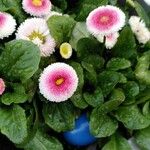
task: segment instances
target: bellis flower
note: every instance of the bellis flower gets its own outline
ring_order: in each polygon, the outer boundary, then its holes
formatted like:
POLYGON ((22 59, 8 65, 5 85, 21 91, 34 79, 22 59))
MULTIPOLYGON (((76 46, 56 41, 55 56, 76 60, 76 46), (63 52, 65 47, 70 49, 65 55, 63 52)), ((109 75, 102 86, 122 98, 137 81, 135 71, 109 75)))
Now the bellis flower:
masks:
POLYGON ((75 70, 70 66, 64 63, 55 63, 50 65, 46 68, 44 70, 40 77, 39 82, 39 86, 40 92, 47 100, 55 102, 60 102, 68 100, 74 93, 76 91, 78 84, 78 77, 75 70))
POLYGON ((91 12, 90 13, 87 18, 86 21, 87 28, 89 32, 93 35, 99 35, 97 34, 104 35, 108 35, 117 32, 122 29, 122 28, 125 24, 125 15, 123 11, 117 7, 108 5, 106 6, 101 6, 95 9, 91 12))
POLYGON ((129 20, 129 24, 138 41, 140 42, 138 43, 146 44, 150 39, 150 32, 146 26, 145 22, 143 20, 142 21, 140 17, 135 16, 131 16, 129 20))
POLYGON ((0 39, 4 39, 2 38, 8 37, 15 31, 16 27, 16 22, 14 18, 9 14, 4 12, 0 12, 0 39))
POLYGON ((38 46, 39 46, 41 52, 41 56, 46 57, 51 55, 55 50, 55 45, 56 47, 55 41, 52 36, 51 36, 46 22, 45 19, 39 18, 30 18, 32 19, 28 19, 20 25, 17 31, 16 35, 16 39, 22 39, 26 40, 31 41, 38 46))
POLYGON ((22 2, 23 8, 25 11, 26 12, 33 16, 36 16, 41 17, 46 15, 50 12, 52 5, 50 0, 23 0, 22 2))
POLYGON ((5 89, 5 83, 3 79, 1 77, 0 79, 0 95, 2 95, 4 93, 5 89))

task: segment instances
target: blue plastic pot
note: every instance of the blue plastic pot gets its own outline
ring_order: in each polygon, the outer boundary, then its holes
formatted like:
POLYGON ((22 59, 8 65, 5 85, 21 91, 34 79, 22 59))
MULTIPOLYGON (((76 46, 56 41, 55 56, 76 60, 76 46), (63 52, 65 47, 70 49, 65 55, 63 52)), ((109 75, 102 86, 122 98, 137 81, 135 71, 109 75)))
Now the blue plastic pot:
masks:
POLYGON ((93 135, 90 134, 89 128, 89 124, 86 114, 82 114, 77 120, 76 118, 75 125, 75 129, 71 131, 64 132, 63 135, 65 139, 69 144, 77 146, 85 146, 93 143, 97 140, 96 139, 93 135))

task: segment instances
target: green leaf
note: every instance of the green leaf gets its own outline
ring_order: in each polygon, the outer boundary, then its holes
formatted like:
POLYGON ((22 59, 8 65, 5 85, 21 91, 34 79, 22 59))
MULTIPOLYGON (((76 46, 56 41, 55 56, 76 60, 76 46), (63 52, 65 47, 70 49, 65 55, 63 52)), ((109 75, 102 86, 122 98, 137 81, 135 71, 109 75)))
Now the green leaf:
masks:
POLYGON ((146 89, 141 91, 137 97, 136 99, 137 103, 138 104, 143 103, 149 100, 150 100, 150 88, 147 87, 146 89))
POLYGON ((1 107, 0 110, 0 127, 1 133, 5 135, 14 143, 18 144, 22 142, 23 142, 23 141, 27 136, 27 122, 24 109, 22 108, 18 105, 13 105, 13 106, 6 108, 1 107))
POLYGON ((66 103, 54 104, 45 104, 43 108, 43 114, 45 121, 46 124, 54 130, 58 132, 65 131, 73 129, 75 121, 76 115, 76 110, 74 106, 70 103, 64 102, 66 103))
POLYGON ((22 143, 16 144, 14 145, 18 148, 24 148, 25 145, 31 141, 34 137, 36 133, 40 126, 39 123, 38 109, 36 104, 36 100, 34 98, 33 103, 33 104, 32 106, 30 102, 30 107, 29 105, 25 105, 26 114, 28 115, 26 115, 27 121, 27 127, 28 135, 24 140, 22 143))
POLYGON ((82 90, 84 83, 84 77, 83 70, 82 66, 78 63, 76 62, 71 62, 70 64, 75 70, 78 76, 79 80, 77 91, 78 91, 82 90))
POLYGON ((150 85, 150 77, 149 79, 150 75, 150 69, 149 71, 150 60, 150 51, 148 51, 144 53, 138 60, 138 62, 136 66, 135 73, 137 79, 142 82, 148 85, 150 85))
POLYGON ((88 38, 83 38, 79 40, 77 44, 77 57, 80 58, 84 58, 90 56, 88 55, 96 54, 96 55, 100 54, 101 50, 100 49, 100 43, 94 39, 88 38))
POLYGON ((22 1, 20 0, 14 0, 16 1, 8 0, 0 0, 0 11, 6 11, 12 14, 19 22, 20 23, 24 21, 27 17, 27 16, 23 10, 22 7, 22 1))
POLYGON ((118 57, 129 58, 135 54, 136 54, 136 44, 135 39, 133 33, 129 27, 126 27, 122 30, 117 43, 112 50, 113 56, 118 57))
POLYGON ((128 81, 123 87, 123 88, 125 92, 125 94, 127 98, 131 98, 137 96, 139 93, 139 88, 138 84, 134 81, 128 81))
POLYGON ((111 135, 115 132, 118 127, 118 125, 117 121, 113 119, 107 115, 103 113, 100 112, 98 108, 95 108, 92 112, 91 116, 90 117, 90 130, 93 135, 99 138, 104 137, 110 136, 111 135))
POLYGON ((125 96, 123 92, 121 91, 123 90, 118 89, 114 89, 111 94, 110 99, 99 107, 99 111, 103 113, 107 113, 111 112, 111 111, 116 109, 125 99, 125 96))
POLYGON ((124 124, 126 128, 133 129, 142 129, 148 127, 150 124, 150 116, 148 115, 144 115, 140 112, 139 108, 135 105, 131 105, 129 106, 125 106, 119 107, 117 111, 116 110, 115 115, 119 121, 120 121, 124 124))
POLYGON ((91 0, 82 0, 80 3, 80 9, 78 10, 76 20, 81 21, 85 21, 89 13, 94 9, 98 7, 103 5, 107 5, 108 4, 108 0, 93 0, 95 1, 91 0))
POLYGON ((72 97, 71 96, 71 100, 74 105, 75 106, 81 109, 85 109, 88 105, 84 99, 83 96, 82 91, 76 91, 72 97))
POLYGON ((20 84, 15 84, 15 83, 11 86, 13 86, 13 93, 11 92, 12 93, 7 93, 3 95, 2 94, 1 101, 2 103, 6 105, 9 105, 13 103, 19 104, 17 103, 23 103, 28 100, 28 96, 25 92, 25 91, 24 87, 20 84))
POLYGON ((95 70, 94 69, 93 65, 87 63, 82 61, 81 63, 84 69, 85 69, 85 74, 84 72, 85 76, 85 77, 89 84, 96 86, 97 84, 97 75, 95 70))
POLYGON ((96 8, 96 6, 92 4, 84 4, 84 6, 81 6, 80 10, 77 12, 77 15, 75 19, 78 21, 85 21, 89 13, 96 8))
POLYGON ((135 6, 135 9, 138 15, 143 19, 147 26, 149 26, 150 24, 150 19, 144 8, 136 1, 134 2, 135 6))
POLYGON ((11 81, 18 80, 24 81, 32 77, 33 75, 37 70, 39 66, 40 58, 40 51, 38 47, 34 44, 32 42, 21 40, 15 40, 6 44, 5 49, 2 53, 0 57, 0 71, 7 79, 11 81))
POLYGON ((150 150, 150 144, 149 146, 150 142, 150 126, 146 128, 141 130, 136 131, 135 135, 136 141, 141 148, 141 150, 150 150))
POLYGON ((103 91, 99 88, 98 88, 93 92, 95 93, 90 93, 86 92, 83 94, 85 101, 90 105, 94 107, 96 107, 102 104, 104 100, 102 92, 103 91))
POLYGON ((104 62, 105 62, 104 58, 99 56, 100 55, 94 54, 92 55, 90 55, 84 58, 83 57, 83 62, 85 62, 89 64, 93 65, 94 69, 97 71, 98 71, 104 66, 104 62))
POLYGON ((54 16, 50 17, 48 21, 47 21, 50 32, 52 36, 53 36, 57 43, 59 45, 64 42, 68 42, 70 39, 71 34, 74 26, 75 24, 75 23, 74 19, 68 16, 54 16))
POLYGON ((76 46, 78 41, 83 38, 87 37, 91 36, 90 35, 87 30, 86 27, 86 26, 85 22, 77 22, 72 32, 71 38, 69 43, 70 43, 72 47, 76 50, 76 46))
POLYGON ((112 5, 117 5, 117 0, 109 0, 109 3, 112 5))
POLYGON ((63 10, 67 9, 67 1, 65 0, 53 0, 52 2, 53 6, 56 6, 63 10))
POLYGON ((105 97, 113 90, 116 85, 120 80, 120 76, 117 72, 111 71, 105 71, 101 73, 98 75, 98 82, 103 92, 103 94, 105 97))
POLYGON ((119 83, 126 83, 127 81, 127 79, 125 75, 121 73, 119 73, 120 77, 120 79, 119 83))
POLYGON ((111 138, 109 142, 108 143, 107 142, 105 146, 104 144, 104 148, 103 146, 102 150, 132 150, 132 149, 129 144, 127 140, 123 137, 120 135, 116 134, 112 136, 111 137, 111 138))
POLYGON ((29 142, 29 143, 24 146, 24 150, 36 150, 34 149, 39 150, 63 150, 63 148, 61 144, 56 138, 52 137, 50 137, 47 135, 38 130, 37 133, 36 133, 34 138, 30 141, 29 142))
POLYGON ((131 62, 129 60, 122 58, 113 58, 107 63, 107 68, 110 70, 118 71, 117 70, 129 68, 131 66, 131 62))
POLYGON ((142 111, 144 115, 146 115, 150 114, 150 102, 149 101, 145 103, 143 107, 143 110, 142 111))
POLYGON ((103 5, 105 5, 109 2, 106 0, 94 0, 96 1, 90 0, 83 0, 82 3, 83 4, 92 4, 98 7, 98 6, 103 5))

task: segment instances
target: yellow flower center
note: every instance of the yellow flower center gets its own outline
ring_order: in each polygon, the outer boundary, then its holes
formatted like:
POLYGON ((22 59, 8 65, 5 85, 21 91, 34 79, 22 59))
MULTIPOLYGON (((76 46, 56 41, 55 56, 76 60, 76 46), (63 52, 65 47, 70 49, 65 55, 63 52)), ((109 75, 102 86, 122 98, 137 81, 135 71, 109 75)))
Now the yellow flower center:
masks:
POLYGON ((42 6, 42 0, 32 0, 32 4, 35 6, 42 6))
POLYGON ((70 44, 68 43, 63 43, 62 45, 61 43, 60 49, 60 53, 62 57, 66 59, 70 58, 70 57, 72 54, 72 48, 70 44))
POLYGON ((34 31, 27 37, 32 41, 37 38, 41 41, 42 41, 43 44, 45 42, 45 38, 46 38, 43 34, 38 31, 34 31))
POLYGON ((64 82, 64 78, 60 77, 62 78, 57 79, 55 82, 58 87, 60 85, 64 82))
POLYGON ((103 16, 100 18, 100 22, 105 23, 109 21, 109 17, 107 16, 103 16))
POLYGON ((62 51, 63 54, 66 55, 68 54, 68 47, 66 46, 64 46, 61 51, 62 51))

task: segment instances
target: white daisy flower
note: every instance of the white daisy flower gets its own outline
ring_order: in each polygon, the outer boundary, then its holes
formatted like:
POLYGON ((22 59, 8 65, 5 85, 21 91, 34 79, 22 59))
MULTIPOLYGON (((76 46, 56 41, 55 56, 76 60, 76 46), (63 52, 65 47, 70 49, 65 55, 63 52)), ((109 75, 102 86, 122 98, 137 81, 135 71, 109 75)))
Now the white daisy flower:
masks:
POLYGON ((146 4, 150 5, 150 0, 144 0, 146 4))
POLYGON ((22 39, 31 41, 35 44, 39 46, 41 52, 41 56, 46 57, 51 55, 55 50, 55 46, 56 46, 54 38, 51 36, 46 22, 45 19, 39 18, 30 18, 32 19, 28 19, 20 25, 17 31, 16 35, 16 39, 22 39))
POLYGON ((131 29, 135 35, 137 39, 139 42, 140 43, 144 44, 148 42, 150 39, 150 32, 146 26, 143 20, 140 19, 142 18, 135 16, 131 16, 129 20, 129 24, 131 28, 131 29))

